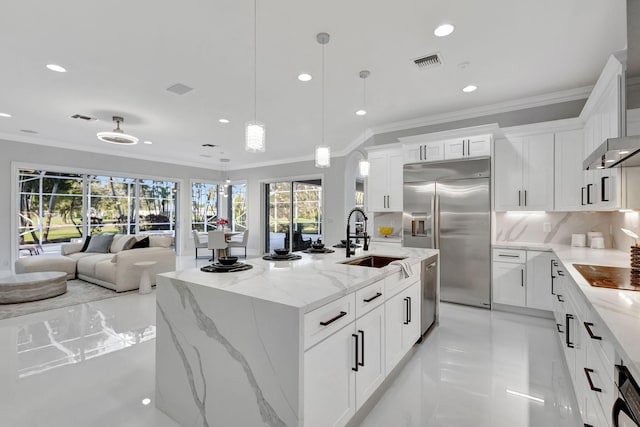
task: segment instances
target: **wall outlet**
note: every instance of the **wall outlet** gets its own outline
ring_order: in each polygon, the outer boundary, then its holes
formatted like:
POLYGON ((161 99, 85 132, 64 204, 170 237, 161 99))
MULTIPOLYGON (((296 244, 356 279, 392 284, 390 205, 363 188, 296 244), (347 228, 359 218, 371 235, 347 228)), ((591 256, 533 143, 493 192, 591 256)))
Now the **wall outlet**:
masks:
POLYGON ((551 231, 551 223, 547 222, 543 223, 543 232, 545 232, 547 233, 551 231))

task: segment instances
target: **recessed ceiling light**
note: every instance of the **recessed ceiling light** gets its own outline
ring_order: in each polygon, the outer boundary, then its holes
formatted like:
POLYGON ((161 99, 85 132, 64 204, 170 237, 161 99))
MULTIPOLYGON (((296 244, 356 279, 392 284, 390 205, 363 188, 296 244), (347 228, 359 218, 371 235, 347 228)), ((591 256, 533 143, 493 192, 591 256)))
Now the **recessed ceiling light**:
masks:
POLYGON ((63 67, 59 65, 55 64, 47 64, 46 66, 49 70, 61 73, 67 72, 67 70, 63 67))
POLYGON ((444 37, 450 35, 454 30, 454 26, 450 24, 443 24, 439 26, 434 30, 434 35, 438 37, 444 37))
POLYGON ((463 92, 468 93, 473 92, 477 90, 477 86, 473 85, 467 85, 469 86, 465 86, 462 90, 463 92))
POLYGON ((359 116, 363 116, 367 114, 366 110, 361 109, 361 110, 356 111, 356 113, 355 114, 359 116))
POLYGON ((144 398, 141 403, 146 406, 147 404, 148 406, 151 402, 151 399, 149 398, 144 398))
POLYGON ((154 143, 151 141, 143 141, 143 143, 148 145, 152 145, 154 143))
POLYGON ((306 73, 303 73, 298 75, 298 80, 302 81, 303 82, 307 82, 311 80, 312 80, 312 76, 310 74, 306 73))
POLYGON ((220 123, 227 124, 229 123, 229 120, 224 118, 222 118, 218 120, 220 123))
POLYGON ((8 118, 12 117, 11 114, 5 113, 0 113, 0 117, 3 117, 8 118))

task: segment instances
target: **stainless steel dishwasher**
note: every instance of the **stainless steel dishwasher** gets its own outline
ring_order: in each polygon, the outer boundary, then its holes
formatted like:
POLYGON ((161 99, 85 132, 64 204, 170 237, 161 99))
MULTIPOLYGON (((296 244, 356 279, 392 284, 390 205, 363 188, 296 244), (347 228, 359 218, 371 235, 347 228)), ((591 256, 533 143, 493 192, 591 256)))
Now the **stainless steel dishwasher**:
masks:
POLYGON ((421 282, 423 299, 421 316, 422 336, 426 334, 435 323, 436 317, 437 283, 438 285, 438 266, 437 257, 435 260, 433 258, 422 261, 421 266, 421 282))

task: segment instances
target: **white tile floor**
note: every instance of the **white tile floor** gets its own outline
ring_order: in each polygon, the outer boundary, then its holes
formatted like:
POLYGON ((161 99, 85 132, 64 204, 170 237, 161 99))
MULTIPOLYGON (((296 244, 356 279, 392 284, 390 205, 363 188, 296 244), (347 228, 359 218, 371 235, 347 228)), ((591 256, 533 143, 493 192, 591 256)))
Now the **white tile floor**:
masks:
MULTIPOLYGON (((155 322, 155 291, 147 295, 134 294, 0 321, 0 426, 176 426, 172 421, 154 408, 155 322)), ((561 349, 551 321, 442 303, 441 323, 422 344, 363 423, 361 427, 386 426, 577 426, 576 405, 562 358, 561 349)), ((192 258, 179 261, 182 267, 193 266, 192 258)), ((206 258, 197 262, 206 265, 206 258)))

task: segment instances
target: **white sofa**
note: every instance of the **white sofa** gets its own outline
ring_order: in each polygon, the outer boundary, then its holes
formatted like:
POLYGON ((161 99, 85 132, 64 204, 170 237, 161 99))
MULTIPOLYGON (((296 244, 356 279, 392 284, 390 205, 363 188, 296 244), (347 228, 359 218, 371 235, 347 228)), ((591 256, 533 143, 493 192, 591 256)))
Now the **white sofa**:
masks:
POLYGON ((84 243, 69 243, 61 245, 61 252, 62 256, 76 261, 77 278, 120 292, 137 289, 139 285, 142 269, 133 265, 138 262, 149 261, 157 262, 149 269, 152 284, 155 284, 155 276, 160 273, 174 271, 176 267, 176 255, 171 246, 173 238, 165 236, 150 236, 150 247, 134 249, 117 250, 119 240, 133 237, 129 235, 116 235, 111 246, 111 253, 80 252, 84 243))

